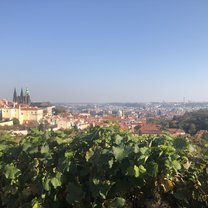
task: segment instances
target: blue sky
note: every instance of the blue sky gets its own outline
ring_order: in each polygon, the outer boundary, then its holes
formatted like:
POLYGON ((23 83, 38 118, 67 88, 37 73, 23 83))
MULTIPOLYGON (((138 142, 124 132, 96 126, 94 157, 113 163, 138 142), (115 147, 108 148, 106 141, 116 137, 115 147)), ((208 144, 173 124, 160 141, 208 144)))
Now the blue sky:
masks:
POLYGON ((34 101, 44 100, 67 102, 137 102, 160 101, 182 101, 183 96, 192 101, 208 101, 208 0, 202 0, 98 0, 33 0, 29 1, 17 0, 0 1, 0 97, 11 99, 14 87, 28 87, 34 101))

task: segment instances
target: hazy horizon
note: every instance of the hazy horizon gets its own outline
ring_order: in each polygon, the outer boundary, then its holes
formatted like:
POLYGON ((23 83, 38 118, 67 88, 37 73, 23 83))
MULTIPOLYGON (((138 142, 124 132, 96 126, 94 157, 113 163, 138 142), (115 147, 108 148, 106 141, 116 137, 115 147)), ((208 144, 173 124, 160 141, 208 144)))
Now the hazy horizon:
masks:
POLYGON ((11 0, 0 2, 0 70, 1 74, 0 91, 0 99, 12 99, 14 87, 20 92, 21 87, 30 89, 32 101, 43 101, 77 103, 140 102, 182 102, 185 96, 186 101, 201 102, 208 101, 208 84, 207 80, 208 74, 208 1, 204 0, 177 0, 173 1, 159 0, 135 1, 113 0, 98 1, 92 0, 86 1, 82 0, 70 1, 44 0, 30 1, 22 0, 18 1, 11 0))

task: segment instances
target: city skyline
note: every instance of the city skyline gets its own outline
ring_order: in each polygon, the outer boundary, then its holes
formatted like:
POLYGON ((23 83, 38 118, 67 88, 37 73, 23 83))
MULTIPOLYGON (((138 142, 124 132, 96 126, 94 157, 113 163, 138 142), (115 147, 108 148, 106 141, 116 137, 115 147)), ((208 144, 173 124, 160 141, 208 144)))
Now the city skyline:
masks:
MULTIPOLYGON (((208 103, 208 101, 205 100, 195 101, 190 100, 185 97, 184 97, 180 100, 168 101, 164 100, 160 101, 159 100, 145 101, 122 101, 100 102, 72 102, 62 101, 64 102, 58 101, 54 101, 54 103, 61 104, 61 103, 72 104, 106 104, 104 103, 109 104, 107 103, 111 104, 122 103, 120 104, 131 103, 158 103, 156 102, 161 103, 208 103)), ((21 99, 23 100, 24 99, 19 97, 24 96, 29 96, 30 98, 30 92, 28 88, 27 87, 25 88, 22 87, 18 89, 15 87, 14 86, 13 92, 14 93, 7 98, 3 98, 6 99, 10 100, 8 101, 19 102, 19 98, 21 103, 22 102, 21 99), (19 91, 19 96, 18 94, 19 91), (16 95, 16 99, 15 97, 16 95)), ((51 102, 48 100, 43 100, 41 101, 47 102, 51 102)), ((32 100, 35 102, 40 101, 40 100, 32 100)))
POLYGON ((208 2, 204 0, 196 1, 191 0, 179 1, 150 0, 146 1, 133 1, 129 2, 121 0, 97 2, 93 0, 87 1, 27 1, 22 0, 17 2, 13 1, 0 1, 0 43, 1 47, 0 54, 0 69, 1 73, 0 92, 0 97, 12 100, 13 91, 15 87, 19 89, 27 87, 31 93, 31 100, 36 101, 42 101, 78 103, 127 102, 174 101, 183 101, 183 97, 191 101, 208 101, 208 84, 207 80, 208 74, 208 30, 207 26, 208 18, 208 2))

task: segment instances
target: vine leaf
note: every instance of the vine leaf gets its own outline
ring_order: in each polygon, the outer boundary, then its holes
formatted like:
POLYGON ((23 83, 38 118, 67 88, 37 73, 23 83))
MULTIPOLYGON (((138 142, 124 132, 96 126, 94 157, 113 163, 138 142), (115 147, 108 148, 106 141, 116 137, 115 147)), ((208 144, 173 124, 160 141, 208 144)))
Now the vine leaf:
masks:
POLYGON ((124 198, 119 197, 115 198, 110 204, 110 207, 113 208, 123 208, 126 204, 126 202, 124 198))
POLYGON ((148 175, 153 176, 151 177, 156 177, 158 173, 158 164, 154 162, 151 162, 147 164, 147 171, 148 175))
POLYGON ((91 157, 93 156, 94 152, 91 147, 86 153, 85 156, 86 161, 88 162, 91 157))
POLYGON ((120 147, 113 147, 113 152, 114 156, 117 161, 120 161, 126 157, 127 157, 127 153, 124 148, 123 146, 118 146, 120 147))
POLYGON ((15 167, 13 163, 9 164, 8 163, 5 167, 5 173, 4 173, 6 178, 9 179, 14 179, 20 175, 21 175, 21 171, 17 168, 15 167))

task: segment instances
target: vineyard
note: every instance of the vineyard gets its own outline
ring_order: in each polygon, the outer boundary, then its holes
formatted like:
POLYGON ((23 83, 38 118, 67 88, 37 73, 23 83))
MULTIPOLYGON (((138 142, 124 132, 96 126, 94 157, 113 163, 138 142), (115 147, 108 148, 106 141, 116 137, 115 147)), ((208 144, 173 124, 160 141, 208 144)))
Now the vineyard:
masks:
POLYGON ((89 208, 87 207, 102 208, 108 207, 115 208, 130 207, 137 208, 166 208, 170 207, 199 208, 208 207, 208 146, 206 142, 194 142, 194 139, 180 138, 173 138, 169 135, 155 136, 134 136, 127 132, 123 132, 116 128, 104 128, 96 127, 81 131, 69 131, 45 132, 34 129, 26 136, 21 138, 6 134, 0 135, 0 208, 67 208, 74 207, 89 208))

